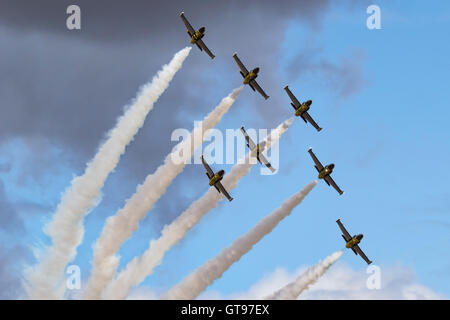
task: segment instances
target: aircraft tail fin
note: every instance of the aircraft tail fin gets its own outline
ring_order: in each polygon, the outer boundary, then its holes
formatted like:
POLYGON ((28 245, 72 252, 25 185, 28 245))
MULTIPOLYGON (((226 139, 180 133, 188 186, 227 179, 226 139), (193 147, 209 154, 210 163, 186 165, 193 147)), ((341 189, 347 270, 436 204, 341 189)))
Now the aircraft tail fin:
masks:
MULTIPOLYGON (((255 89, 251 83, 250 81, 249 85, 254 92, 255 90, 255 89)), ((266 99, 267 99, 267 98, 266 97, 266 99)))
POLYGON ((240 73, 241 74, 244 79, 245 77, 245 76, 243 72, 241 70, 240 73))
POLYGON ((219 193, 221 193, 220 189, 214 184, 214 186, 219 193))
POLYGON ((197 47, 202 51, 203 51, 202 47, 196 42, 197 47))
POLYGON ((314 166, 319 173, 320 173, 320 171, 316 165, 314 166))
POLYGON ((351 248, 355 255, 357 255, 357 252, 353 247, 351 248))

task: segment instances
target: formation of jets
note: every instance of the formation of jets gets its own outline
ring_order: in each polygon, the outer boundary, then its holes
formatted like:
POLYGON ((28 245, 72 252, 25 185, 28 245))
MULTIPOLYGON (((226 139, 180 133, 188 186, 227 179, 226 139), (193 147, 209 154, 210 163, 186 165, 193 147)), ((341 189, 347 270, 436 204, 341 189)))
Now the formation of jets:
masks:
MULTIPOLYGON (((310 123, 319 133, 322 129, 314 120, 309 113, 312 104, 312 100, 307 100, 301 103, 286 85, 284 88, 291 101, 291 105, 294 109, 295 116, 303 119, 305 123, 310 123)), ((235 52, 233 57, 240 70, 244 85, 249 85, 252 90, 259 93, 266 101, 269 97, 256 81, 261 68, 256 67, 249 71, 241 61, 235 52)), ((318 173, 318 178, 324 180, 328 185, 333 187, 341 196, 344 193, 335 182, 331 176, 335 166, 333 163, 323 166, 310 147, 308 151, 314 163, 314 166, 318 173)), ((206 52, 213 60, 215 56, 208 48, 202 40, 205 34, 206 27, 202 27, 197 30, 194 29, 188 21, 183 12, 179 15, 187 29, 191 44, 195 44, 200 50, 206 52)), ((266 147, 266 141, 257 144, 253 141, 242 126, 241 131, 245 138, 247 146, 250 150, 250 156, 256 158, 259 163, 269 168, 272 172, 276 171, 263 154, 266 147)), ((214 187, 217 191, 225 196, 229 201, 233 200, 221 182, 225 174, 224 170, 214 172, 205 160, 202 154, 201 159, 206 170, 206 174, 209 180, 209 186, 214 187)), ((342 232, 342 236, 346 243, 346 248, 351 249, 356 254, 361 256, 368 264, 372 263, 363 252, 358 245, 363 237, 362 233, 351 237, 338 218, 337 222, 342 232)))

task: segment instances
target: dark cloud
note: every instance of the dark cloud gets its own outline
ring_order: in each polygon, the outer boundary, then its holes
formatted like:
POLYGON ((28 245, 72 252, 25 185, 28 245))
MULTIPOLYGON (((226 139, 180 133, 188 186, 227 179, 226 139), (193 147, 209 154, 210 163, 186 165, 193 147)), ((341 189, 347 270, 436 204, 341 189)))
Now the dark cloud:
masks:
MULTIPOLYGON (((319 24, 321 14, 327 6, 327 1, 285 1, 282 6, 273 1, 222 1, 218 2, 196 1, 77 1, 82 11, 82 31, 68 31, 65 26, 65 9, 72 1, 53 2, 1 1, 0 24, 6 27, 0 34, 3 51, 0 63, 0 94, 5 102, 2 108, 7 117, 1 117, 0 122, 5 138, 12 136, 42 136, 55 143, 66 145, 86 159, 92 156, 100 140, 122 112, 122 108, 134 97, 138 87, 150 78, 177 51, 189 43, 178 13, 183 9, 194 26, 207 25, 206 42, 218 56, 213 62, 194 48, 185 66, 176 77, 173 84, 160 100, 141 134, 147 139, 137 139, 131 148, 139 157, 154 166, 172 146, 167 143, 148 143, 154 136, 169 137, 173 128, 193 125, 177 115, 188 109, 192 119, 198 119, 233 88, 238 86, 241 80, 231 56, 235 50, 249 66, 262 65, 261 83, 276 100, 272 87, 278 89, 276 55, 286 21, 297 16, 312 28, 319 24)), ((265 103, 260 97, 252 94, 248 101, 250 105, 265 103)), ((135 171, 149 168, 134 157, 135 171)))
MULTIPOLYGON (((191 129, 195 120, 199 120, 230 91, 243 81, 231 56, 236 50, 241 59, 249 68, 261 66, 260 84, 271 97, 268 101, 246 88, 223 122, 241 115, 243 109, 253 112, 254 116, 232 124, 236 128, 242 126, 272 128, 292 114, 287 101, 283 88, 286 82, 279 70, 280 48, 288 22, 295 19, 303 23, 307 33, 316 35, 329 4, 328 0, 292 0, 280 2, 271 0, 245 1, 146 1, 142 0, 126 1, 87 0, 83 1, 49 1, 0 0, 0 42, 2 46, 0 65, 0 95, 2 99, 1 135, 0 142, 19 136, 26 141, 44 141, 67 150, 71 157, 77 157, 71 165, 78 175, 84 170, 85 162, 92 158, 101 140, 123 112, 123 107, 135 97, 138 87, 150 79, 162 65, 170 61, 173 54, 188 44, 188 38, 179 14, 183 10, 194 27, 207 26, 205 41, 217 58, 213 60, 194 47, 185 64, 158 102, 120 163, 118 170, 125 171, 129 181, 140 183, 147 174, 154 171, 174 145, 170 140, 171 131, 180 127, 191 129), (82 29, 75 31, 66 30, 66 7, 72 4, 80 5, 82 15, 82 29)), ((323 59, 318 66, 317 61, 295 62, 306 70, 315 71, 331 79, 350 79, 343 82, 332 81, 331 89, 344 96, 351 93, 357 82, 359 64, 352 64, 352 60, 332 64, 323 59), (348 67, 353 70, 349 76, 348 67)), ((187 205, 174 205, 172 197, 163 197, 159 203, 162 224, 172 219, 176 213, 187 205)), ((35 157, 33 170, 42 171, 57 158, 39 157, 47 151, 43 145, 32 146, 35 157)), ((182 194, 184 185, 176 182, 171 189, 171 194, 182 194)), ((183 174, 189 181, 197 173, 192 170, 183 174)))
POLYGON ((299 70, 299 73, 290 73, 290 79, 294 80, 312 75, 325 85, 331 89, 331 92, 340 98, 347 98, 361 90, 365 86, 366 82, 363 73, 362 67, 365 57, 365 52, 362 50, 354 50, 341 57, 337 57, 337 61, 331 61, 323 57, 323 48, 309 44, 293 57, 288 67, 289 70, 299 70))

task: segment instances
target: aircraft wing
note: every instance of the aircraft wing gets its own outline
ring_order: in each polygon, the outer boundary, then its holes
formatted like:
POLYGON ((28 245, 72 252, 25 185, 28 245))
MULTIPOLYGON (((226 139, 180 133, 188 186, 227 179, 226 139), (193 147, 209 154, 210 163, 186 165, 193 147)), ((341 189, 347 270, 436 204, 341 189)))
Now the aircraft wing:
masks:
POLYGON ((249 146, 250 150, 253 150, 256 146, 256 145, 250 137, 246 132, 244 128, 244 125, 243 127, 242 125, 241 130, 244 135, 245 139, 247 142, 248 148, 249 146))
POLYGON ((290 98, 293 103, 293 106, 295 110, 297 110, 301 104, 290 90, 287 85, 285 88, 284 88, 290 98))
POLYGON ((236 54, 235 52, 233 56, 235 60, 242 72, 244 77, 248 75, 249 72, 240 60, 237 55, 237 53, 236 54))
POLYGON ((214 59, 215 56, 209 49, 201 39, 200 40, 196 40, 198 41, 196 42, 200 48, 204 50, 211 58, 212 59, 214 59))
POLYGON ((195 32, 194 28, 192 27, 184 15, 184 13, 183 11, 180 15, 180 16, 189 32, 190 32, 191 37, 195 32))
POLYGON ((315 163, 316 169, 320 172, 322 169, 323 171, 323 166, 320 162, 315 155, 312 150, 312 149, 311 147, 308 151, 310 154, 312 158, 315 163))
POLYGON ((228 193, 221 183, 220 181, 215 184, 215 185, 217 189, 219 189, 222 194, 230 201, 234 200, 233 199, 228 193))
POLYGON ((358 245, 355 245, 352 249, 358 254, 362 257, 361 258, 365 260, 367 264, 371 264, 372 263, 360 248, 358 245))
POLYGON ((202 154, 201 158, 203 165, 205 168, 207 172, 208 177, 210 178, 214 176, 214 173, 210 167, 206 162, 204 159, 204 158, 202 154))
POLYGON ((321 128, 317 125, 317 124, 308 113, 309 112, 305 112, 300 116, 303 118, 311 124, 317 131, 321 131, 323 129, 321 128))
POLYGON ((250 83, 251 86, 255 89, 267 100, 269 97, 259 85, 256 81, 257 80, 252 80, 250 83))
POLYGON ((276 171, 276 169, 272 167, 272 166, 264 156, 261 152, 258 156, 258 160, 268 168, 272 171, 272 173, 276 171))
POLYGON ((341 222, 339 218, 337 221, 336 221, 343 234, 344 239, 348 242, 349 241, 353 238, 351 236, 341 222))
POLYGON ((332 176, 328 175, 324 178, 327 183, 335 188, 337 192, 341 195, 344 193, 338 186, 331 177, 332 176))

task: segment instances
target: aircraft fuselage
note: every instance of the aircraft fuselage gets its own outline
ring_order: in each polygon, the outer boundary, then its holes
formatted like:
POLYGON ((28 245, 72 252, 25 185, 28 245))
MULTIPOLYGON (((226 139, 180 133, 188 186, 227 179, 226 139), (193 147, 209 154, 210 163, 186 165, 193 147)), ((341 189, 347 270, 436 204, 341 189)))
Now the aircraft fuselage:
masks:
POLYGON ((325 166, 322 171, 319 172, 318 178, 320 179, 324 179, 324 178, 332 173, 334 168, 334 164, 330 164, 330 165, 325 166))
POLYGON ((215 185, 218 182, 222 180, 225 172, 223 171, 225 170, 221 170, 219 171, 210 179, 209 184, 211 186, 215 185))
POLYGON ((355 235, 351 240, 346 243, 346 248, 352 248, 360 243, 362 238, 363 238, 363 235, 361 234, 357 235, 355 235))
MULTIPOLYGON (((205 31, 205 27, 202 27, 194 33, 191 37, 191 44, 195 44, 196 42, 204 37, 205 31)), ((188 32, 189 34, 189 31, 188 32)))
POLYGON ((251 149, 251 156, 256 157, 258 160, 259 162, 260 147, 259 143, 252 151, 251 149))
POLYGON ((249 72, 247 76, 245 76, 243 82, 244 84, 248 84, 253 80, 257 78, 259 70, 259 68, 255 68, 249 72))
POLYGON ((308 111, 310 108, 311 103, 312 105, 312 101, 310 100, 307 101, 301 104, 299 108, 295 111, 295 116, 300 116, 304 113, 308 111))

